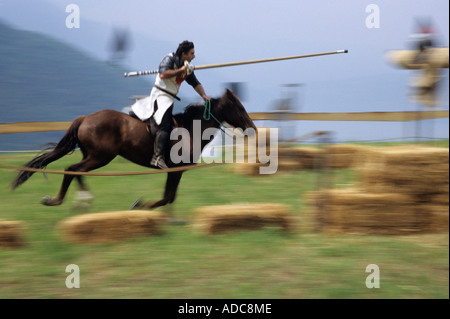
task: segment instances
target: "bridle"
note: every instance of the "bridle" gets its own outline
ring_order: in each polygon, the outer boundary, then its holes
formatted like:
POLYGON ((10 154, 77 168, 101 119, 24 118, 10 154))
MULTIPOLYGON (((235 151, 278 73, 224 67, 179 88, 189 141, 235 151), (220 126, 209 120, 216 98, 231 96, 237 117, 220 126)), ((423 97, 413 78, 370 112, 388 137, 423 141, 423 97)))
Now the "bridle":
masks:
POLYGON ((219 129, 221 129, 225 134, 229 136, 234 136, 232 135, 231 135, 224 130, 224 128, 231 130, 231 127, 227 126, 229 125, 224 124, 217 119, 211 112, 211 100, 207 99, 204 104, 204 108, 203 119, 207 121, 208 121, 212 118, 211 117, 219 124, 219 129), (224 127, 223 129, 222 126, 224 127))

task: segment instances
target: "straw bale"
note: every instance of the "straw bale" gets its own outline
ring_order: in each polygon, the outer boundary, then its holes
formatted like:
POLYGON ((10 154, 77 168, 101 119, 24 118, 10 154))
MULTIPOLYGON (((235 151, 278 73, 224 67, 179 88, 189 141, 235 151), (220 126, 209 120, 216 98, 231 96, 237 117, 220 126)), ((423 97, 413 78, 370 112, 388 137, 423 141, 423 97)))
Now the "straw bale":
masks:
POLYGON ((68 241, 73 243, 86 244, 101 244, 114 242, 140 236, 158 235, 162 233, 162 226, 166 220, 164 214, 152 211, 133 210, 131 211, 123 211, 87 214, 72 217, 64 220, 58 225, 58 229, 62 237, 68 241))
POLYGON ((361 184, 367 191, 379 193, 394 192, 418 195, 449 193, 449 181, 448 166, 439 164, 435 166, 419 166, 409 170, 404 167, 393 168, 374 165, 367 165, 359 170, 361 178, 361 184))
POLYGON ((449 149, 445 148, 418 146, 412 146, 388 147, 378 148, 373 148, 368 152, 368 156, 365 159, 367 163, 379 163, 388 166, 394 165, 403 166, 431 165, 444 164, 449 164, 449 149))
MULTIPOLYGON (((273 165, 273 163, 268 164, 256 163, 236 163, 231 166, 231 170, 235 173, 238 174, 250 176, 269 176, 273 174, 261 174, 260 170, 262 166, 263 167, 268 167, 269 165, 273 165)), ((302 164, 296 161, 288 159, 278 158, 277 167, 277 171, 274 173, 285 172, 296 171, 302 169, 302 164)))
POLYGON ((425 229, 427 233, 440 233, 449 231, 449 205, 439 205, 434 203, 432 204, 428 204, 420 205, 421 210, 425 212, 429 217, 427 221, 426 229, 425 229))
POLYGON ((298 167, 301 169, 312 169, 316 168, 321 165, 323 161, 325 153, 323 149, 316 148, 310 147, 280 147, 278 151, 279 157, 280 159, 288 158, 289 160, 298 162, 301 166, 298 167))
POLYGON ((350 168, 354 167, 360 164, 365 153, 368 149, 368 147, 359 145, 349 144, 338 144, 334 145, 331 145, 326 148, 326 153, 328 154, 330 163, 330 167, 335 169, 350 168))
POLYGON ((424 231, 423 227, 429 218, 415 203, 413 197, 407 195, 391 193, 383 194, 374 194, 362 192, 360 189, 342 189, 338 190, 328 190, 317 192, 313 194, 315 209, 315 221, 318 229, 331 234, 355 233, 364 234, 381 234, 386 235, 418 233, 424 231))
MULTIPOLYGON (((260 176, 260 170, 260 166, 263 164, 257 163, 237 163, 232 165, 231 164, 231 169, 234 173, 242 175, 253 176, 260 176)), ((265 176, 263 175, 261 175, 261 176, 265 176)))
POLYGON ((276 226, 285 231, 291 231, 294 226, 294 220, 291 214, 291 210, 288 206, 281 204, 236 204, 234 205, 206 206, 195 209, 195 220, 193 226, 196 231, 205 234, 218 234, 232 231, 247 230, 258 230, 266 226, 276 226))
POLYGON ((25 232, 26 228, 24 223, 19 221, 8 221, 0 220, 0 248, 15 248, 23 246, 25 243, 25 232))
POLYGON ((449 195, 448 190, 446 193, 434 194, 433 194, 427 198, 429 203, 433 203, 437 205, 442 205, 447 207, 448 209, 449 203, 449 195))
POLYGON ((414 147, 385 148, 377 151, 373 150, 367 158, 366 162, 359 170, 362 186, 368 191, 380 193, 392 191, 417 195, 448 193, 449 189, 449 178, 448 149, 441 148, 421 147, 414 146, 414 147))
MULTIPOLYGON (((277 172, 301 170, 306 169, 314 169, 324 165, 325 153, 323 149, 321 149, 310 147, 280 147, 278 149, 278 168, 277 172)), ((256 154, 252 157, 256 160, 256 163, 248 163, 249 154, 247 149, 243 150, 242 149, 238 150, 243 158, 245 163, 236 163, 232 168, 234 173, 254 176, 255 175, 259 175, 259 167, 267 165, 260 163, 258 154, 265 151, 265 155, 271 153, 270 147, 261 146, 255 150, 256 154)))
POLYGON ((310 211, 317 229, 330 233, 397 234, 426 233, 448 231, 449 157, 448 149, 416 146, 403 146, 405 147, 365 148, 358 152, 359 161, 360 188, 333 190, 325 190, 308 194, 308 203, 310 207, 310 211))
POLYGON ((303 169, 303 165, 297 161, 290 159, 284 159, 282 158, 278 160, 278 167, 277 172, 284 172, 297 171, 303 169))

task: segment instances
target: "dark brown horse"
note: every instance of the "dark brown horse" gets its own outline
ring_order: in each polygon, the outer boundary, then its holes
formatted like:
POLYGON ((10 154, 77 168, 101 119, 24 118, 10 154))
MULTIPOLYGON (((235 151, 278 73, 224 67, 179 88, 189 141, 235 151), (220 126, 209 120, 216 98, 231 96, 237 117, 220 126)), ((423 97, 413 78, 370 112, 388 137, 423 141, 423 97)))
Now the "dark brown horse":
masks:
MULTIPOLYGON (((61 141, 50 151, 38 156, 24 166, 32 168, 45 168, 48 164, 57 160, 72 151, 78 146, 84 156, 80 162, 67 168, 66 171, 75 172, 87 172, 104 166, 111 162, 117 155, 121 156, 137 164, 150 168, 150 163, 154 150, 153 139, 149 133, 146 124, 126 114, 111 110, 103 110, 87 116, 81 116, 75 119, 61 141)), ((225 122, 237 128, 245 129, 250 128, 257 129, 235 94, 228 90, 220 98, 211 100, 209 112, 205 115, 205 105, 189 105, 182 114, 178 114, 174 116, 177 126, 183 128, 189 132, 189 144, 193 145, 193 125, 195 120, 201 121, 201 131, 211 128, 220 129, 220 123, 225 122)), ((175 200, 176 192, 183 172, 168 172, 163 199, 153 203, 143 203, 140 207, 151 209, 171 203, 175 200)), ((82 191, 88 191, 81 175, 64 175, 61 189, 56 197, 44 197, 42 204, 50 206, 54 206, 62 204, 69 186, 75 176, 82 191)), ((21 171, 11 185, 13 190, 31 177, 34 172, 21 171)), ((195 163, 194 147, 190 147, 190 157, 193 162, 189 163, 180 163, 174 164, 171 159, 167 162, 169 167, 187 165, 195 163)), ((201 140, 201 150, 212 140, 213 136, 208 140, 201 140)), ((171 141, 172 146, 180 141, 171 141)), ((166 156, 167 160, 171 156, 166 156)))

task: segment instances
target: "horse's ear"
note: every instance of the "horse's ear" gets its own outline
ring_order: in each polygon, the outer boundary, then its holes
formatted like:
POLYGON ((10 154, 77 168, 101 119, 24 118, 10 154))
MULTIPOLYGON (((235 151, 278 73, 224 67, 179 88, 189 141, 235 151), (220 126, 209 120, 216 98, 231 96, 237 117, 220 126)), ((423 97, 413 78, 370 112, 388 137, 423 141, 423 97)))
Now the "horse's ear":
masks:
POLYGON ((226 91, 225 95, 230 98, 234 98, 234 96, 235 96, 233 92, 227 88, 226 91))

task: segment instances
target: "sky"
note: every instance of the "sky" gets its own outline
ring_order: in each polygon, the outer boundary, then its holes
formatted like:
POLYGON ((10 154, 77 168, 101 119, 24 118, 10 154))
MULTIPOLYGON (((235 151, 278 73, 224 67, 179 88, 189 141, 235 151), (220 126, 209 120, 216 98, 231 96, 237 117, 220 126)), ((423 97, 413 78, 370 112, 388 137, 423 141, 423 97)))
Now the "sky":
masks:
MULTIPOLYGON (((132 49, 124 64, 130 71, 156 69, 165 54, 176 50, 177 44, 186 39, 195 42, 196 58, 192 64, 197 65, 297 55, 348 49, 350 53, 321 57, 207 70, 198 70, 196 74, 209 96, 220 96, 227 82, 245 82, 244 104, 249 112, 264 112, 273 110, 279 99, 294 94, 297 102, 292 108, 297 112, 361 112, 384 111, 415 111, 422 107, 411 102, 408 96, 408 85, 415 73, 409 70, 401 70, 387 61, 385 55, 390 50, 410 49, 412 44, 409 38, 415 27, 416 18, 430 18, 438 32, 439 45, 449 47, 449 2, 444 0, 341 0, 298 1, 290 0, 267 1, 229 0, 156 1, 140 0, 113 1, 96 0, 0 0, 0 17, 16 27, 45 33, 77 46, 91 55, 101 59, 108 59, 108 42, 111 38, 111 30, 115 27, 128 29, 132 42, 132 49), (76 4, 80 10, 80 27, 68 29, 66 23, 69 13, 65 11, 69 4, 76 4), (300 85, 293 88, 285 88, 286 83, 300 85)), ((316 130, 334 130, 340 140, 396 138, 413 134, 415 129, 413 123, 351 122, 302 122, 295 125, 294 134, 301 135, 316 130)), ((448 119, 423 124, 425 136, 448 137, 448 119)), ((446 69, 440 94, 440 109, 448 110, 448 69, 446 69)), ((179 94, 189 99, 198 99, 196 93, 185 83, 179 94)), ((149 76, 149 91, 154 77, 149 76)))

